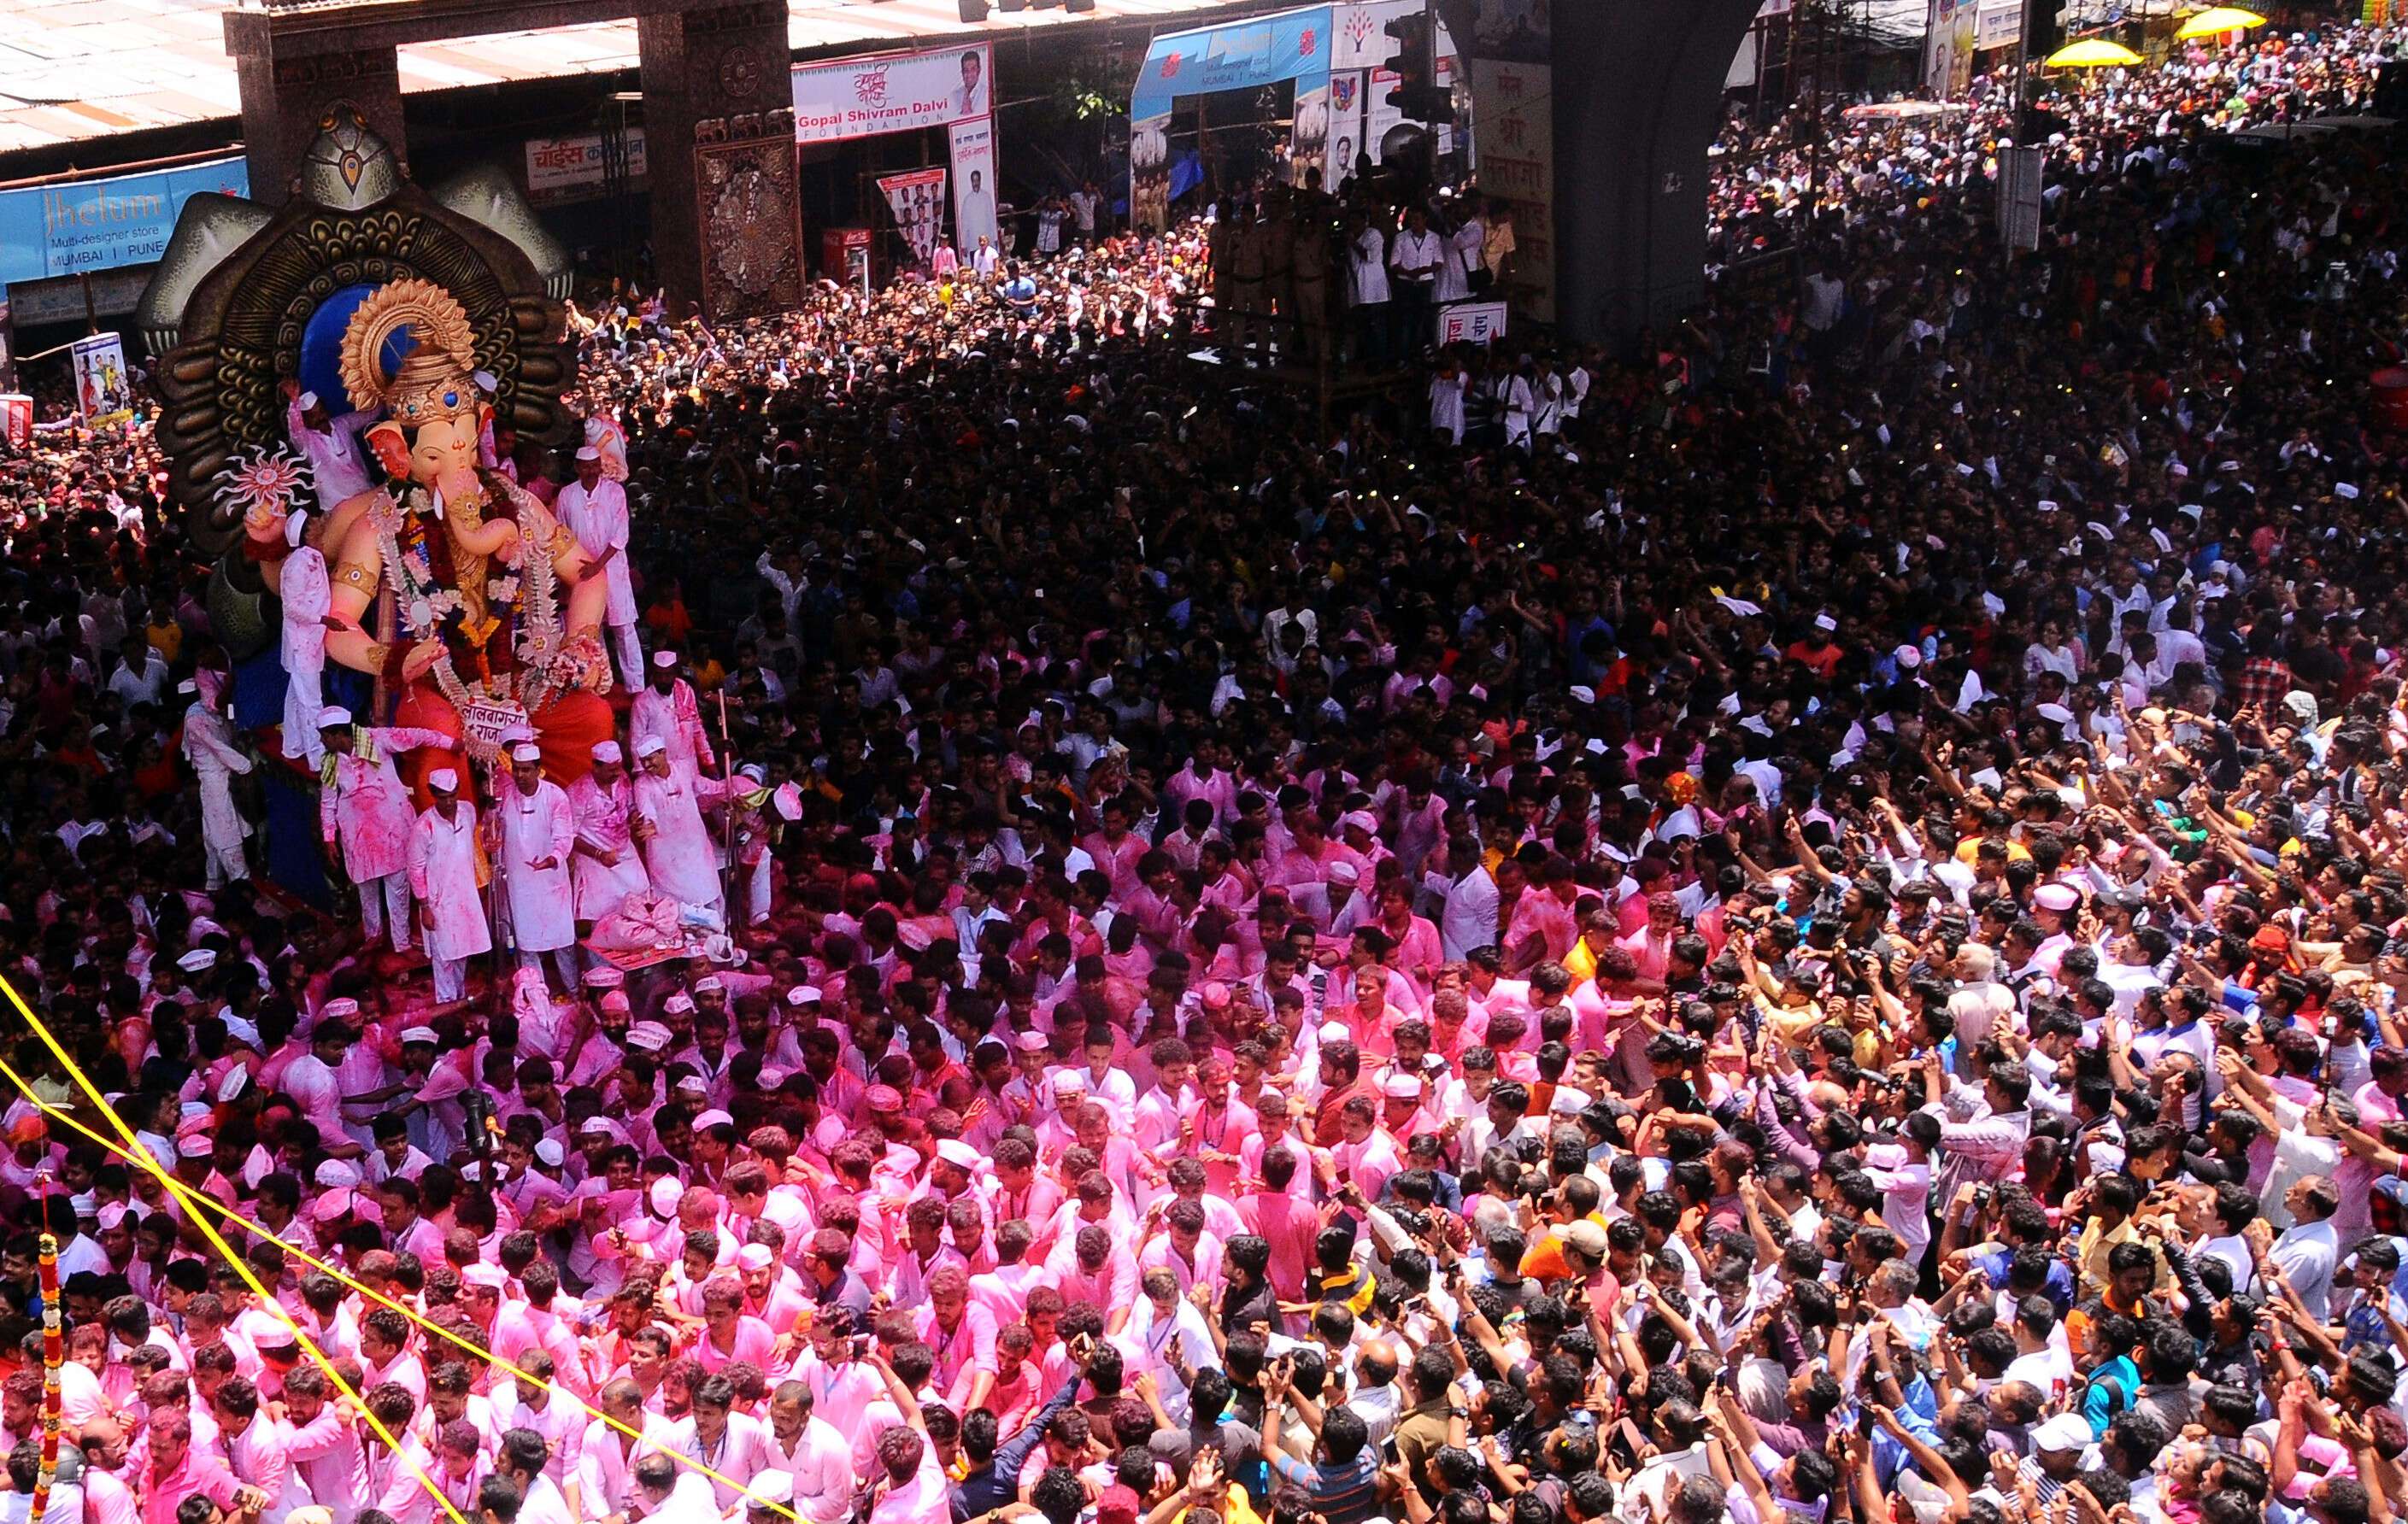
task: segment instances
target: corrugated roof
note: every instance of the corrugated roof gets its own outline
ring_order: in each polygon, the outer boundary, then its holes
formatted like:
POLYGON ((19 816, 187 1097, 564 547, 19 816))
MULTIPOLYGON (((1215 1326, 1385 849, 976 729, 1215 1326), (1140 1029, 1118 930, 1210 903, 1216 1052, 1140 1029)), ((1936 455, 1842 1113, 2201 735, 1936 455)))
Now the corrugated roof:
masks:
MULTIPOLYGON (((0 0, 0 152, 101 138, 125 132, 236 118, 240 112, 235 65, 223 48, 222 18, 231 0, 0 0)), ((992 13, 986 22, 965 26, 953 0, 790 0, 790 43, 796 51, 844 49, 977 33, 997 40, 1080 21, 1137 19, 1176 21, 1227 0, 1096 0, 1095 11, 1076 17, 1060 8, 992 13)), ((630 69, 638 65, 638 28, 632 20, 534 32, 513 32, 400 49, 400 86, 408 93, 630 69)))

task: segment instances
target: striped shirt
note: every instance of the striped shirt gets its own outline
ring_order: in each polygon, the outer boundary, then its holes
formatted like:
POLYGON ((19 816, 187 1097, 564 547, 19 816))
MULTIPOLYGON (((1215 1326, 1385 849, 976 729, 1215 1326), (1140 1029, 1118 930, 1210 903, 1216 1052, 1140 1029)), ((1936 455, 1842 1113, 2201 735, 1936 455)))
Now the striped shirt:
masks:
POLYGON ((1312 1463, 1280 1453, 1273 1461, 1280 1478, 1303 1489, 1311 1497, 1312 1509, 1323 1516, 1327 1524, 1360 1524, 1381 1514, 1376 1484, 1378 1452, 1368 1445, 1350 1461, 1312 1463))

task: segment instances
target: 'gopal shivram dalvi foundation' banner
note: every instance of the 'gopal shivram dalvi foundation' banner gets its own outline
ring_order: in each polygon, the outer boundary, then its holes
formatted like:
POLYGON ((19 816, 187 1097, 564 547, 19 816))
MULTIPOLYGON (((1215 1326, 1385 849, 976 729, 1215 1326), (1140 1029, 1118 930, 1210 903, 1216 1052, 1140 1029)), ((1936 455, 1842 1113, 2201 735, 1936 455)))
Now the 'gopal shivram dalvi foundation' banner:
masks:
POLYGON ((993 107, 991 47, 982 44, 917 52, 865 56, 796 66, 791 73, 796 138, 802 143, 829 142, 917 128, 943 126, 989 116, 993 107))

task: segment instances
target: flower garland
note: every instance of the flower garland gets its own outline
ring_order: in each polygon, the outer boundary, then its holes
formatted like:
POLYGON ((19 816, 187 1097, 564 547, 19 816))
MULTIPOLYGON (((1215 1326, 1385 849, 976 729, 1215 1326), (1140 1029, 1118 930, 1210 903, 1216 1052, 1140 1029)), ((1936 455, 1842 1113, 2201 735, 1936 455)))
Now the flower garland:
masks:
POLYGON ((37 1240, 37 1301, 43 1333, 43 1389, 42 1436, 37 1463, 36 1488, 30 1508, 28 1524, 42 1524, 53 1486, 62 1435, 63 1299, 60 1287, 57 1240, 46 1232, 37 1240))
MULTIPOLYGON (((457 671, 448 644, 427 673, 437 689, 458 711, 496 700, 514 703, 530 714, 543 707, 556 692, 580 685, 584 676, 573 654, 563 649, 552 541, 563 532, 542 509, 540 502, 504 477, 487 474, 484 485, 509 504, 519 535, 517 570, 494 566, 484 582, 489 613, 505 614, 514 627, 512 648, 523 676, 499 672, 472 690, 457 671)), ((396 477, 370 514, 395 610, 408 640, 442 639, 447 623, 466 614, 466 605, 456 587, 448 535, 440 532, 440 508, 425 487, 396 477)))
POLYGON ((525 610, 518 624, 522 638, 517 652, 523 666, 532 675, 523 688, 529 713, 543 707, 556 687, 569 686, 554 676, 558 631, 555 576, 549 533, 541 546, 534 545, 534 530, 548 515, 530 515, 529 508, 541 509, 538 501, 505 478, 495 477, 514 508, 521 532, 519 591, 523 591, 525 610))
POLYGON ((390 493, 374 510, 380 554, 395 593, 397 608, 408 634, 414 639, 437 638, 444 620, 464 606, 456 590, 445 584, 450 571, 449 545, 441 535, 428 534, 427 518, 436 512, 430 494, 414 487, 408 491, 408 510, 394 506, 390 493), (445 564, 436 564, 438 550, 445 564))

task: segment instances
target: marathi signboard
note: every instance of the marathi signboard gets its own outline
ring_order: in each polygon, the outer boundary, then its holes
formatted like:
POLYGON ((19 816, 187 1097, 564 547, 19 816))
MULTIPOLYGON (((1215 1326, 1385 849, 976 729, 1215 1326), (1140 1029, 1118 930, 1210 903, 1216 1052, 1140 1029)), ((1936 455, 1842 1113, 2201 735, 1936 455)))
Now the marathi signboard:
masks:
POLYGON ((1440 347, 1466 342, 1484 347, 1505 335, 1510 304, 1500 301, 1456 303, 1443 308, 1437 314, 1437 342, 1440 347))
POLYGON ((1552 324, 1555 317, 1554 200, 1555 174, 1553 136, 1552 69, 1548 64, 1492 59, 1474 59, 1470 64, 1474 109, 1473 132, 1479 153, 1481 192, 1511 209, 1515 252, 1505 281, 1509 295, 1528 321, 1552 324))
MULTIPOLYGON (((607 179, 607 146, 601 134, 529 140, 524 144, 527 190, 533 201, 570 199, 586 189, 602 187, 607 179)), ((647 174, 646 139, 642 127, 629 127, 624 134, 627 178, 631 184, 643 181, 647 174)))
POLYGON ((2023 12, 2021 0, 1981 0, 1975 20, 1975 48, 1977 51, 2011 46, 2016 42, 2021 33, 2023 12))

